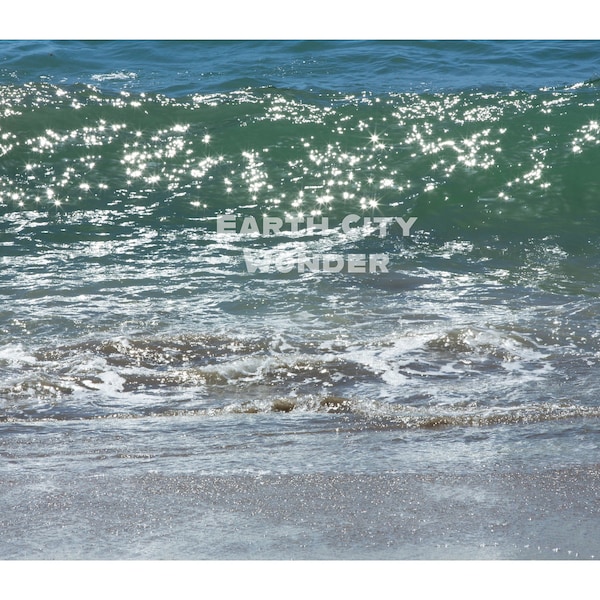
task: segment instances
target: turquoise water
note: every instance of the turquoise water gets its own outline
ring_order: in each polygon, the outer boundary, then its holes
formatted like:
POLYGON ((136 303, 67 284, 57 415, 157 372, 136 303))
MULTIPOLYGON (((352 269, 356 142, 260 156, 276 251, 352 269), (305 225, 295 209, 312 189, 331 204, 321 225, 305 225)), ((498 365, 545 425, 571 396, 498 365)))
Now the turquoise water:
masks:
MULTIPOLYGON (((428 42, 325 41, 151 42, 5 41, 0 43, 0 450, 4 477, 102 477, 108 472, 130 477, 149 473, 222 477, 449 472, 461 475, 491 468, 504 471, 587 467, 598 463, 600 400, 599 261, 600 43, 580 41, 428 42)), ((19 555, 6 542, 0 555, 19 555)))

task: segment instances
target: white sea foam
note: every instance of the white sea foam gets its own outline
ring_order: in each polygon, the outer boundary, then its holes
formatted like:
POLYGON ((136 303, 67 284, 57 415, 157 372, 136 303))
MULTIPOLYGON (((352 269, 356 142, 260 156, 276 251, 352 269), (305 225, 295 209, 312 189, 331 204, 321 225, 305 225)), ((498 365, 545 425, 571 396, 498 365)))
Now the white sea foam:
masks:
POLYGON ((134 72, 114 71, 116 72, 94 74, 91 76, 91 80, 99 82, 107 81, 136 79, 139 76, 134 72))
POLYGON ((34 365, 37 361, 36 357, 25 350, 21 344, 10 344, 0 348, 0 365, 4 363, 13 367, 24 365, 34 365))

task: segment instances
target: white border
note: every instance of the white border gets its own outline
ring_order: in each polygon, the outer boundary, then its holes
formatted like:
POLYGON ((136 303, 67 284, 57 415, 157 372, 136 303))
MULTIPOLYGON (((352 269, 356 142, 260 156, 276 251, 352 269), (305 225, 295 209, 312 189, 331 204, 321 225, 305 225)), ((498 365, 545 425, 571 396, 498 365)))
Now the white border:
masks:
POLYGON ((304 0, 292 3, 272 0, 227 0, 193 2, 189 0, 171 0, 162 3, 118 0, 106 0, 90 3, 71 0, 31 1, 3 5, 0 23, 0 39, 344 39, 599 39, 599 34, 591 3, 580 0, 571 0, 568 5, 538 1, 508 0, 492 4, 474 0, 407 2, 384 0, 373 0, 346 3, 320 0, 304 0))
POLYGON ((145 600, 172 598, 257 598, 264 600, 327 598, 359 599, 372 598, 444 598, 466 600, 521 598, 575 598, 587 596, 598 568, 596 562, 530 561, 243 561, 37 561, 0 563, 0 574, 7 597, 40 597, 65 600, 139 598, 145 600))

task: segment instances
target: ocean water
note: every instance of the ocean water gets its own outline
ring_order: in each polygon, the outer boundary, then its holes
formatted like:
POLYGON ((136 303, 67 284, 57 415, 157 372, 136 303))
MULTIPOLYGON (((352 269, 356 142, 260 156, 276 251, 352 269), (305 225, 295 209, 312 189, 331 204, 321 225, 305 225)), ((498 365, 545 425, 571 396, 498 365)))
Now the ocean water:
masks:
POLYGON ((1 558, 594 558, 599 554, 597 501, 600 434, 600 41, 267 41, 0 41, 0 490, 1 558))

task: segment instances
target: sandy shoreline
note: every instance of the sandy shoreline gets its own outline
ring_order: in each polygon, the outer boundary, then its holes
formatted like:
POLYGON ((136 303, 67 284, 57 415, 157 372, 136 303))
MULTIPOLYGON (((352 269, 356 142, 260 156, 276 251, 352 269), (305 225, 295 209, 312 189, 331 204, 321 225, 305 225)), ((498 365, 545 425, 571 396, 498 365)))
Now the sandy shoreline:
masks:
POLYGON ((441 559, 593 559, 600 556, 600 504, 600 466, 526 472, 490 471, 468 474, 434 473, 193 476, 151 473, 134 475, 109 470, 100 475, 49 474, 43 477, 14 475, 0 479, 0 559, 218 559, 331 559, 342 560, 365 559, 394 560, 441 559))

